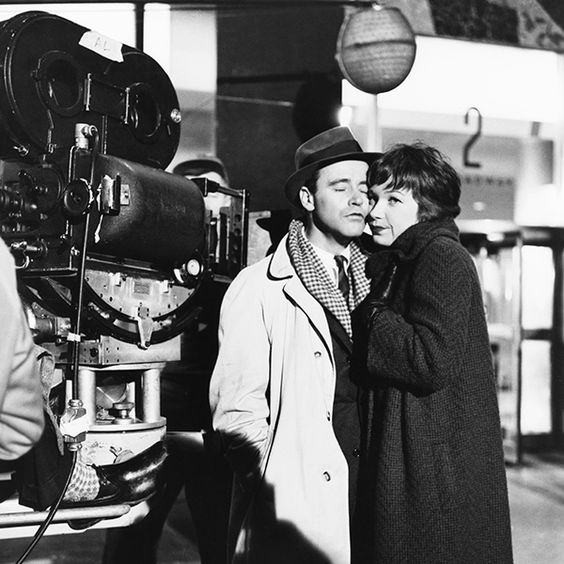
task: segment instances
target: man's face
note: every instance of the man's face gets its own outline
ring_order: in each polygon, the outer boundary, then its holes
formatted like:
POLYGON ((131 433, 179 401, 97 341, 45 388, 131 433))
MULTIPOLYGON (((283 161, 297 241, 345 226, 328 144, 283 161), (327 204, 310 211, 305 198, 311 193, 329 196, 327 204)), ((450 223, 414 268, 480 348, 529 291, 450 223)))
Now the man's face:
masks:
POLYGON ((368 169, 368 164, 361 161, 342 161, 326 166, 319 170, 315 190, 313 194, 306 189, 308 195, 307 202, 301 201, 307 211, 311 212, 311 221, 308 227, 308 236, 312 242, 322 248, 331 251, 334 243, 344 247, 363 232, 365 224, 365 219, 368 212, 368 187, 366 183, 366 173, 368 169))
POLYGON ((312 220, 308 224, 308 236, 313 243, 332 252, 335 243, 344 247, 361 234, 365 226, 365 219, 368 212, 368 201, 366 176, 369 164, 361 161, 351 160, 334 163, 319 170, 314 194, 305 188, 301 188, 300 197, 303 205, 312 220))
POLYGON ((389 246, 407 229, 418 222, 419 204, 414 200, 411 190, 389 190, 392 179, 391 178, 382 184, 373 186, 369 189, 372 208, 367 219, 375 243, 385 246, 389 246))

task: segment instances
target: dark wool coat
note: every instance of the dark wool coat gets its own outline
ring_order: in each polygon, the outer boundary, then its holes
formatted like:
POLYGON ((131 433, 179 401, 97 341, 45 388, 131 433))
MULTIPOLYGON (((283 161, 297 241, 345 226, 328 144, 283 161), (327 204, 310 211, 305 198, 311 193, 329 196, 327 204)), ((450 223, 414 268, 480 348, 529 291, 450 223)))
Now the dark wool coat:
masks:
POLYGON ((355 335, 354 340, 368 342, 364 385, 376 391, 372 416, 368 422, 370 433, 362 456, 355 533, 356 562, 360 564, 447 564, 503 564, 512 562, 512 552, 507 490, 498 408, 490 348, 480 285, 472 258, 460 243, 454 220, 419 223, 405 231, 384 254, 376 253, 367 265, 377 282, 391 260, 400 261, 390 304, 375 316, 373 327, 368 335, 355 335))
POLYGON ((326 310, 326 314, 329 328, 331 334, 336 376, 332 423, 336 438, 347 461, 349 476, 349 503, 350 515, 353 515, 357 496, 356 489, 359 465, 361 425, 359 398, 359 390, 357 384, 353 382, 350 375, 352 347, 352 341, 343 327, 331 313, 326 310))

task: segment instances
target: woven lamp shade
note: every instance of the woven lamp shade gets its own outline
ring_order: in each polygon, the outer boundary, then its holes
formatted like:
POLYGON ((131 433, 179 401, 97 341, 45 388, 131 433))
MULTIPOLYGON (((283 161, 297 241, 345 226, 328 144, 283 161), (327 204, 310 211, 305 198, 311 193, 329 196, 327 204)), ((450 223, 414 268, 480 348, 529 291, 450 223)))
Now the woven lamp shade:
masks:
POLYGON ((349 15, 343 22, 338 37, 336 58, 343 75, 352 85, 365 92, 375 94, 386 92, 398 86, 408 75, 414 63, 416 50, 414 34, 410 24, 398 8, 377 6, 360 10, 349 15))

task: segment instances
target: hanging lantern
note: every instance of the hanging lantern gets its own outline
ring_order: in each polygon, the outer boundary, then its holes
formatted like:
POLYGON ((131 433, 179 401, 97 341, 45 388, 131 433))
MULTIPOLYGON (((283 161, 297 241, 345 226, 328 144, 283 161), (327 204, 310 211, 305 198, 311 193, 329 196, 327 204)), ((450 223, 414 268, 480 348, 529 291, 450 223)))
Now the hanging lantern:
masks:
POLYGON ((416 48, 414 33, 408 21, 398 8, 375 5, 371 8, 359 10, 346 17, 341 27, 338 38, 336 58, 343 75, 353 86, 367 93, 376 94, 389 91, 398 86, 408 75, 414 63, 416 48))

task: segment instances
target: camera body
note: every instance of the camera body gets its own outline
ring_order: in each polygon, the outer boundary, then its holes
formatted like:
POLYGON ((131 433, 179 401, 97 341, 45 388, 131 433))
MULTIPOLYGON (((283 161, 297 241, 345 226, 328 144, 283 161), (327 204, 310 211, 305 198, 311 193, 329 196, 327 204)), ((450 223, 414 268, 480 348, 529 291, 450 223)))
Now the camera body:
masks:
MULTIPOLYGON (((176 152, 180 134, 180 113, 177 96, 168 76, 150 56, 57 16, 41 12, 26 12, 2 23, 0 30, 4 88, 0 89, 0 231, 15 258, 31 326, 37 342, 49 346, 63 363, 67 352, 57 345, 68 342, 69 332, 73 332, 73 309, 81 292, 80 363, 110 363, 128 361, 117 354, 103 360, 91 342, 108 336, 138 348, 142 359, 161 360, 172 352, 156 353, 156 346, 168 342, 181 332, 192 317, 191 299, 205 275, 213 275, 206 233, 206 214, 203 195, 197 183, 164 171, 176 152)), ((232 237, 235 227, 241 238, 241 224, 225 231, 232 237)))
POLYGON ((33 10, 0 23, 1 84, 0 93, 0 233, 15 258, 21 295, 35 342, 51 352, 69 387, 67 396, 80 398, 86 409, 91 431, 118 431, 109 441, 107 451, 115 448, 116 437, 121 431, 140 432, 140 451, 152 429, 162 436, 165 422, 160 416, 159 371, 166 362, 180 360, 182 330, 196 322, 201 306, 194 299, 206 278, 223 277, 228 281, 245 263, 247 200, 245 191, 214 186, 165 172, 179 145, 181 118, 177 95, 167 74, 149 55, 58 16, 33 10), (211 222, 205 206, 204 192, 225 189, 232 204, 211 222))

